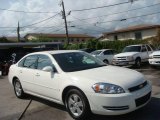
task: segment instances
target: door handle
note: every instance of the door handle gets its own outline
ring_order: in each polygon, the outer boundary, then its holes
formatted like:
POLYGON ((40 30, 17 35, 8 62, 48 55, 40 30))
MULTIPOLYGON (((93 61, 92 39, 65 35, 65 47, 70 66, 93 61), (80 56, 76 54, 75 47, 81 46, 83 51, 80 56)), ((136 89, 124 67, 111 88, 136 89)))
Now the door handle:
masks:
POLYGON ((37 73, 36 76, 39 77, 41 75, 37 73))

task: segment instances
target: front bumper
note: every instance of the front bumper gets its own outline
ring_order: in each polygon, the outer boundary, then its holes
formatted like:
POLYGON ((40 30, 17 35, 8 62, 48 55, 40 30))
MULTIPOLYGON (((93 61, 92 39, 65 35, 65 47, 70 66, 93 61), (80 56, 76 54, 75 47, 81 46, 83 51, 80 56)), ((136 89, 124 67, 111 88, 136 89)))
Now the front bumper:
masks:
POLYGON ((149 59, 150 66, 151 65, 156 66, 160 66, 160 59, 149 59))
POLYGON ((117 94, 100 94, 96 93, 92 94, 86 96, 88 96, 91 109, 92 112, 96 114, 105 115, 119 115, 128 113, 140 108, 146 105, 149 101, 151 97, 151 91, 152 89, 151 84, 148 84, 148 85, 140 90, 137 91, 132 93, 117 94))
POLYGON ((135 63, 135 61, 122 61, 118 60, 114 60, 113 59, 112 64, 118 66, 123 66, 134 65, 135 63))

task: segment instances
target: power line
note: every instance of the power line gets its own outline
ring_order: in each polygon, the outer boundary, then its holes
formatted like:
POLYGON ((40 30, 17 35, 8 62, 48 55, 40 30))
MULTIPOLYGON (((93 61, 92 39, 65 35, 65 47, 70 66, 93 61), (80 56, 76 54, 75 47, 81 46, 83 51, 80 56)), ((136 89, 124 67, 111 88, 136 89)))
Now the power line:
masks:
POLYGON ((57 16, 59 13, 57 13, 57 14, 48 18, 35 23, 30 24, 25 26, 20 27, 23 28, 36 25, 37 24, 44 22, 57 16))
POLYGON ((101 31, 100 31, 92 29, 93 30, 89 29, 80 27, 75 26, 74 28, 85 30, 93 31, 98 32, 103 32, 101 31))
MULTIPOLYGON (((73 16, 72 15, 73 18, 83 22, 84 21, 80 19, 73 16)), ((105 28, 98 26, 95 25, 93 26, 99 28, 106 30, 105 28)), ((94 25, 92 23, 87 22, 87 24, 94 25)))
MULTIPOLYGON (((149 5, 144 7, 140 7, 138 8, 132 9, 125 11, 117 12, 110 14, 108 14, 100 16, 91 17, 89 18, 80 19, 78 20, 83 21, 91 19, 103 17, 108 16, 112 16, 118 14, 124 13, 132 11, 134 11, 146 8, 151 7, 158 5, 160 5, 160 3, 156 3, 158 4, 149 5)), ((72 20, 71 22, 73 22, 72 20)))
MULTIPOLYGON (((122 2, 120 3, 114 4, 103 6, 95 7, 83 9, 71 10, 73 12, 88 11, 91 10, 104 8, 109 7, 120 5, 130 3, 132 3, 130 0, 126 2, 122 2)), ((140 1, 138 0, 134 0, 134 2, 136 1, 140 1)))
POLYGON ((40 14, 41 13, 41 14, 52 13, 57 13, 59 12, 37 12, 25 11, 17 10, 13 10, 2 8, 0 8, 1 11, 6 11, 13 12, 26 13, 33 13, 38 14, 36 13, 40 14))
POLYGON ((104 23, 118 21, 124 21, 128 19, 138 18, 139 17, 149 16, 157 14, 159 14, 160 12, 154 12, 156 13, 152 13, 143 15, 130 17, 126 18, 113 20, 101 22, 99 22, 99 24, 104 23))

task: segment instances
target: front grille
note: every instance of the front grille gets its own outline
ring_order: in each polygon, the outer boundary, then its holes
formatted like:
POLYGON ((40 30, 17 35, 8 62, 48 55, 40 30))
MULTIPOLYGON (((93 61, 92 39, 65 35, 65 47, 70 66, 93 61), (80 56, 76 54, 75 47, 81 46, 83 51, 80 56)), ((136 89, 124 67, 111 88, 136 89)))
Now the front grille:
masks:
POLYGON ((117 57, 117 60, 127 60, 126 57, 117 57))
POLYGON ((138 107, 144 104, 149 100, 151 96, 151 92, 146 95, 142 97, 135 100, 136 106, 137 107, 138 107))
POLYGON ((147 81, 145 81, 145 82, 139 85, 132 87, 128 89, 131 93, 132 92, 139 90, 143 88, 147 85, 147 81))
POLYGON ((160 55, 154 55, 153 58, 160 58, 160 55))

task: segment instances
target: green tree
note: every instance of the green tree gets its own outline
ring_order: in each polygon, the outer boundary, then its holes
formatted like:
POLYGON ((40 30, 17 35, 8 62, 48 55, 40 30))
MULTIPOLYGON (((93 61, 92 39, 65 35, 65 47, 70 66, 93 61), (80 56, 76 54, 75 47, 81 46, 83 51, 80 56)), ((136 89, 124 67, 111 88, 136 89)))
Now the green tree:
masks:
POLYGON ((9 42, 7 38, 5 37, 0 37, 0 43, 8 43, 9 42))
POLYGON ((96 47, 96 45, 98 41, 93 39, 89 40, 86 42, 86 48, 90 48, 95 49, 96 47))
POLYGON ((96 49, 99 50, 97 49, 102 49, 102 45, 101 42, 97 42, 96 45, 96 49))

